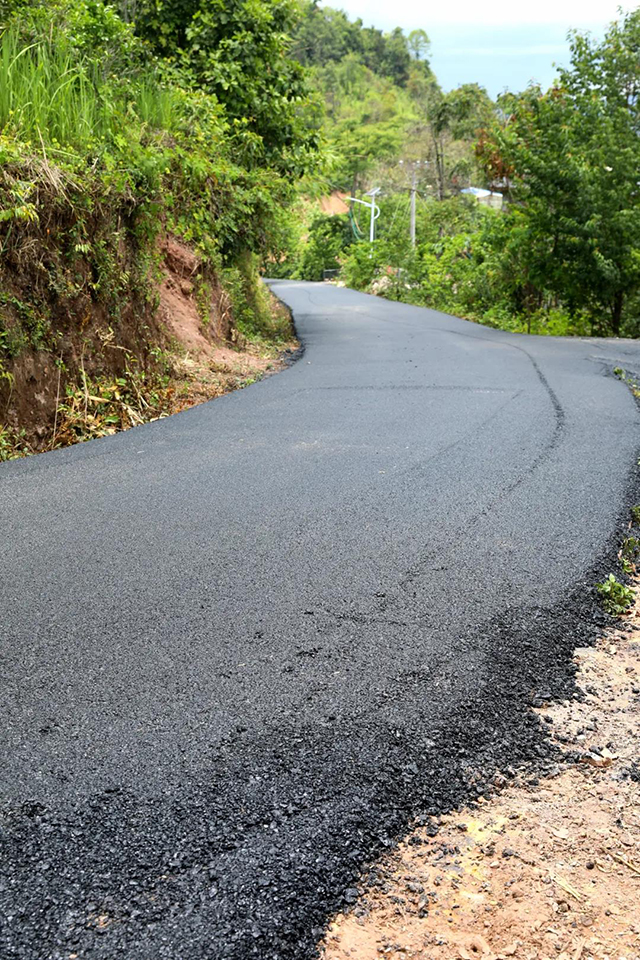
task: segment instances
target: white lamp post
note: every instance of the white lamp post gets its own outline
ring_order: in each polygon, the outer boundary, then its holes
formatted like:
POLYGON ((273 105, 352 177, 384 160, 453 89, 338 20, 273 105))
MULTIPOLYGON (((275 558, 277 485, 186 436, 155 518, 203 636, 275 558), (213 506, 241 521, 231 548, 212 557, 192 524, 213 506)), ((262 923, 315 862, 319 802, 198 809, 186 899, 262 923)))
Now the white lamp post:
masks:
POLYGON ((372 243, 375 237, 375 222, 380 214, 380 209, 376 203, 375 200, 376 195, 380 192, 381 188, 379 187, 365 193, 365 196, 371 196, 371 201, 369 202, 352 197, 347 197, 348 200, 362 204, 370 209, 370 242, 372 243))

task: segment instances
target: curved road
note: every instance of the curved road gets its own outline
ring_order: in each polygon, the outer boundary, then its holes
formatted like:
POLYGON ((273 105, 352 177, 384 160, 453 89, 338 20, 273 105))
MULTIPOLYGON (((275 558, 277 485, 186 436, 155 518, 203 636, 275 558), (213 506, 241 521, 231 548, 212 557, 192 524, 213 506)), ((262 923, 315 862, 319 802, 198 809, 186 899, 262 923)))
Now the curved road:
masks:
POLYGON ((571 647, 591 635, 601 619, 588 593, 617 535, 637 457, 639 416, 631 394, 611 373, 613 367, 640 368, 640 350, 636 342, 529 338, 492 330, 437 313, 319 284, 276 282, 274 291, 291 306, 306 353, 293 367, 248 389, 112 438, 0 466, 2 726, 2 956, 37 958, 299 958, 310 956, 330 913, 353 899, 358 874, 411 823, 482 789, 496 770, 549 752, 528 704, 571 688, 571 647))

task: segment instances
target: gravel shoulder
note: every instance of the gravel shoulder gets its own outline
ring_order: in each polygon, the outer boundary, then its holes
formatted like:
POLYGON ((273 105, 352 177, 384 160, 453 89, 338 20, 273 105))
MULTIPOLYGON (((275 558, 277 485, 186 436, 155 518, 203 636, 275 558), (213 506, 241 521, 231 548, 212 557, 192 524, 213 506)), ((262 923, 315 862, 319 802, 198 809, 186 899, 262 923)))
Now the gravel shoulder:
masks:
POLYGON ((409 834, 394 853, 369 871, 353 909, 334 918, 320 950, 325 960, 372 960, 379 957, 443 960, 481 958, 488 960, 636 960, 640 955, 640 753, 637 733, 640 726, 640 618, 637 607, 620 625, 604 633, 594 646, 576 648, 576 696, 536 710, 547 726, 558 755, 551 769, 540 778, 530 770, 510 782, 500 774, 493 780, 492 794, 409 834))

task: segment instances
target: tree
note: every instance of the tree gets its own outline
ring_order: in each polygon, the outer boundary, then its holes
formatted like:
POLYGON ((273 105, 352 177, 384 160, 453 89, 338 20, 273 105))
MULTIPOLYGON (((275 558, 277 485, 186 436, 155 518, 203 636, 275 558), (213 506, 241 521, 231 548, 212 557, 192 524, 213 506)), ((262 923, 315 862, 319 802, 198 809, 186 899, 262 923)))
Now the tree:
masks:
POLYGON ((468 166, 469 152, 467 147, 464 152, 465 156, 460 156, 460 151, 452 150, 452 145, 457 141, 467 141, 475 136, 479 128, 486 126, 489 117, 493 115, 493 105, 485 90, 476 84, 466 84, 447 93, 443 93, 432 74, 414 70, 411 75, 408 88, 419 116, 417 131, 426 134, 426 147, 431 158, 438 200, 443 200, 462 161, 468 166))
POLYGON ((501 104, 506 120, 484 139, 481 149, 489 167, 497 161, 512 172, 512 191, 525 227, 522 234, 529 276, 539 290, 548 290, 571 310, 588 310, 596 331, 621 333, 625 317, 625 306, 640 290, 640 191, 638 185, 640 166, 640 70, 640 11, 634 11, 612 26, 602 42, 574 33, 571 43, 571 67, 560 71, 558 82, 546 93, 534 86, 520 96, 504 98, 501 104))
POLYGON ((351 23, 344 11, 326 7, 319 7, 315 1, 307 0, 301 6, 302 14, 293 31, 293 43, 290 54, 305 66, 323 66, 329 63, 339 61, 349 53, 361 53, 360 29, 357 23, 351 23))
POLYGON ((424 60, 430 49, 431 43, 427 33, 421 29, 414 29, 409 34, 407 42, 410 53, 413 58, 419 61, 424 60))
POLYGON ((298 14, 294 0, 138 0, 134 13, 136 31, 158 54, 173 63, 193 86, 215 96, 224 107, 236 135, 243 162, 248 165, 266 163, 287 175, 300 176, 308 168, 318 145, 319 109, 310 91, 302 65, 290 57, 291 35, 298 14))
POLYGON ((373 73, 380 73, 385 51, 385 43, 382 31, 373 27, 362 27, 362 21, 355 21, 360 29, 360 38, 362 46, 362 61, 373 73))
POLYGON ((339 269, 340 265, 340 258, 345 250, 355 241, 349 221, 345 216, 320 214, 315 217, 310 225, 308 237, 303 247, 302 254, 296 273, 297 278, 317 281, 324 279, 324 271, 339 269))
POLYGON ((401 28, 397 27, 392 32, 384 37, 384 51, 382 61, 382 72, 399 86, 405 86, 408 79, 411 59, 406 38, 401 28))

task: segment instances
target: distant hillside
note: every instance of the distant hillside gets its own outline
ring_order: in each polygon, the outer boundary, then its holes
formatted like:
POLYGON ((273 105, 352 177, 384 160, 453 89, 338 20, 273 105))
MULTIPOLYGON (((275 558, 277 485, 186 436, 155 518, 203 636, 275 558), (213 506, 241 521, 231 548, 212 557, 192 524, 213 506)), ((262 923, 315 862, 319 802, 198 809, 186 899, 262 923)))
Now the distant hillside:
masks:
POLYGON ((292 53, 311 70, 311 81, 321 94, 325 105, 325 134, 333 161, 328 173, 328 187, 354 191, 363 188, 376 176, 383 177, 385 182, 401 186, 405 172, 397 167, 399 162, 420 159, 433 162, 423 170, 422 182, 441 197, 481 176, 474 154, 475 132, 492 112, 493 106, 485 92, 475 85, 467 85, 448 94, 443 93, 429 64, 430 40, 425 30, 417 29, 406 35, 399 27, 387 33, 372 27, 364 27, 361 20, 351 21, 343 11, 307 2, 302 6, 302 16, 293 33, 292 53))

